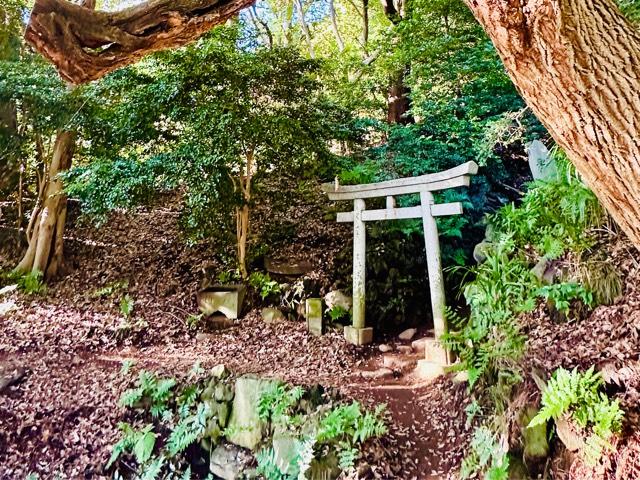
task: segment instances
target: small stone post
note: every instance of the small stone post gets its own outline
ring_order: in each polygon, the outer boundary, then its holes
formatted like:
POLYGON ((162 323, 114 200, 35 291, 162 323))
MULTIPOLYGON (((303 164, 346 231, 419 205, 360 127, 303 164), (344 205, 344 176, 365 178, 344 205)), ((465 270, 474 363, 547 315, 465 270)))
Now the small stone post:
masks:
POLYGON ((305 315, 308 332, 316 336, 320 336, 323 334, 322 299, 318 298, 308 298, 305 303, 305 315))
MULTIPOLYGON (((438 343, 439 338, 448 331, 445 316, 445 302, 444 285, 442 272, 437 223, 431 212, 431 208, 434 203, 432 192, 424 191, 420 192, 427 264, 433 317, 435 338, 438 343)), ((436 356, 447 361, 443 363, 449 363, 449 355, 439 343, 435 348, 441 351, 441 355, 426 355, 425 360, 420 361, 418 366, 428 377, 432 371, 434 375, 439 374, 443 366, 431 356, 436 356)), ((425 353, 430 353, 428 348, 425 353)))
POLYGON ((344 331, 346 340, 358 346, 372 342, 372 328, 365 328, 365 292, 366 270, 366 233, 365 224, 362 218, 362 213, 365 209, 365 201, 362 199, 354 199, 354 219, 353 256, 353 295, 352 326, 347 326, 344 331))

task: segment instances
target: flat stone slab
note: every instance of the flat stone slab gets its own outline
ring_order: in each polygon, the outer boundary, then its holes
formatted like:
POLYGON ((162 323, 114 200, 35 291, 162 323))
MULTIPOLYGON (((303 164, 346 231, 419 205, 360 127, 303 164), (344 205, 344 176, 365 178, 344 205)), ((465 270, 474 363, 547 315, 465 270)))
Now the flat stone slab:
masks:
POLYGON ((265 257, 265 269, 270 273, 287 276, 300 276, 310 272, 315 268, 312 263, 306 260, 276 260, 269 257, 265 257))
POLYGON ((415 360, 405 358, 394 355, 385 355, 383 358, 383 367, 393 370, 402 371, 409 369, 415 365, 415 360))
POLYGON ((445 368, 441 365, 437 363, 426 360, 420 360, 415 371, 417 376, 427 380, 431 380, 445 374, 445 368))
POLYGON ((375 380, 385 378, 393 377, 393 370, 384 367, 379 369, 370 371, 365 370, 360 372, 361 376, 366 379, 375 380))

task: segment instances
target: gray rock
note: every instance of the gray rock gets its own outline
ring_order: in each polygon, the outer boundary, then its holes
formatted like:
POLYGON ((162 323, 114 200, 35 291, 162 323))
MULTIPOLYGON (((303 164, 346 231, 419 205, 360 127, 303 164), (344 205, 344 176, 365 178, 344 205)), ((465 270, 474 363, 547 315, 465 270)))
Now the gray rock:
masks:
POLYGON ((392 347, 390 345, 386 344, 380 344, 378 348, 380 352, 385 353, 392 351, 392 347))
POLYGON ((379 368, 381 369, 370 371, 361 371, 360 373, 362 377, 366 379, 373 380, 391 377, 393 376, 393 370, 386 368, 379 368))
POLYGON ((18 382, 25 376, 26 370, 23 366, 15 364, 10 362, 5 364, 0 363, 0 392, 1 394, 4 390, 18 382))
POLYGON ((487 258, 493 247, 493 243, 489 242, 485 240, 479 243, 474 247, 473 256, 474 260, 479 264, 484 262, 487 258))
POLYGON ((535 140, 527 145, 527 151, 529 164, 532 175, 535 180, 552 180, 557 178, 557 167, 554 159, 550 156, 550 152, 543 143, 538 140, 535 140))
POLYGON ((531 271, 540 282, 547 284, 552 284, 557 274, 557 270, 554 266, 552 261, 550 261, 543 257, 537 263, 531 270, 531 271))
POLYGON ((288 434, 279 434, 273 436, 272 445, 274 452, 274 459, 281 472, 286 475, 291 475, 296 464, 298 454, 300 450, 300 441, 288 434))
POLYGON ((9 285, 4 287, 0 289, 0 297, 15 292, 17 289, 17 285, 15 284, 13 285, 9 285))
POLYGON ((352 307, 352 298, 339 290, 335 290, 326 294, 324 298, 325 303, 329 309, 338 306, 343 308, 348 311, 351 311, 352 307))
POLYGON ((262 318, 265 323, 270 324, 275 324, 285 322, 286 318, 280 310, 276 308, 263 308, 261 312, 262 318))
POLYGON ((412 341, 411 346, 413 350, 417 353, 421 355, 425 355, 425 346, 426 342, 430 339, 427 337, 423 337, 412 341))
POLYGON ((397 351, 403 354, 411 354, 413 353, 413 349, 412 346, 406 345, 400 345, 396 347, 397 351))
POLYGON ((404 330, 402 333, 401 332, 398 336, 399 339, 404 341, 408 341, 412 339, 415 335, 418 329, 412 328, 404 330))
POLYGON ((411 367, 415 365, 416 361, 409 360, 395 356, 391 355, 385 355, 383 358, 383 366, 388 369, 396 371, 402 371, 411 367))
POLYGON ((228 439, 231 443, 253 450, 254 450, 260 445, 266 425, 258 416, 257 411, 257 403, 263 392, 279 383, 275 380, 263 379, 250 375, 246 375, 237 379, 235 385, 235 392, 229 424, 227 428, 230 432, 228 439))
POLYGON ((211 373, 212 377, 219 379, 227 378, 230 374, 230 372, 224 364, 218 364, 211 369, 211 373))
POLYGON ((248 452, 234 445, 225 444, 217 446, 211 453, 210 460, 210 470, 212 474, 224 480, 239 480, 244 478, 244 472, 251 463, 253 458, 248 452))

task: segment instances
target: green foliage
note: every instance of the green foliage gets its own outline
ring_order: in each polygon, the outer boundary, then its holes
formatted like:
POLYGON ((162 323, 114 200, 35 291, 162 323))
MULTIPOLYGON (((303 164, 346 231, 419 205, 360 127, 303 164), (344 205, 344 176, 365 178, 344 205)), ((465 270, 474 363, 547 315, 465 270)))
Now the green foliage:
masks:
POLYGON ((460 367, 468 370, 470 388, 483 377, 490 385, 497 382, 513 385, 519 380, 520 376, 517 363, 523 353, 525 338, 516 319, 518 313, 532 309, 535 305, 532 292, 536 282, 527 265, 522 259, 513 256, 513 242, 503 241, 487 257, 486 261, 474 268, 475 279, 464 286, 464 295, 472 310, 467 321, 458 317, 452 312, 448 312, 450 317, 461 329, 444 337, 444 342, 460 356, 460 367))
POLYGON ((172 390, 176 383, 174 379, 168 378, 160 379, 153 373, 145 370, 141 370, 135 387, 124 392, 119 401, 119 405, 124 407, 149 408, 154 417, 159 417, 167 410, 168 404, 172 394, 172 390))
POLYGON ((131 209, 138 205, 150 203, 157 193, 167 191, 177 186, 176 182, 172 179, 175 174, 175 166, 168 162, 161 154, 147 159, 129 158, 104 159, 100 158, 87 165, 80 165, 62 175, 66 191, 68 195, 80 201, 84 215, 93 219, 96 224, 100 224, 106 221, 108 213, 117 209, 131 209))
POLYGON ((156 434, 152 431, 154 427, 150 424, 140 430, 136 430, 130 425, 126 423, 119 423, 118 427, 122 433, 122 437, 114 446, 112 450, 112 454, 107 464, 107 468, 110 468, 121 455, 128 452, 133 453, 136 459, 139 464, 145 464, 151 457, 156 441, 156 434))
POLYGON ((575 171, 560 153, 556 153, 559 174, 556 180, 533 183, 523 198, 520 206, 507 205, 488 218, 492 241, 485 261, 468 271, 475 277, 463 287, 464 296, 471 310, 468 320, 450 314, 453 321, 458 324, 460 330, 445 337, 445 342, 461 357, 460 367, 468 370, 471 388, 482 378, 490 385, 498 385, 498 389, 508 388, 519 380, 518 360, 523 352, 525 339, 517 320, 518 314, 534 309, 538 297, 546 298, 561 313, 568 314, 573 301, 578 300, 588 307, 595 306, 593 293, 577 282, 563 282, 558 284, 542 286, 531 271, 532 265, 541 257, 554 260, 569 251, 579 253, 592 243, 592 230, 604 222, 604 212, 595 197, 575 175, 575 171), (530 249, 535 245, 535 253, 530 249))
POLYGON ((241 280, 241 276, 239 271, 236 269, 231 270, 227 270, 220 273, 217 278, 218 282, 223 285, 239 281, 241 280))
POLYGON ((122 296, 119 306, 120 312, 125 319, 130 319, 134 309, 135 303, 134 299, 127 293, 123 298, 122 296))
POLYGON ((284 472, 282 471, 288 471, 297 467, 297 462, 290 465, 280 465, 277 461, 276 455, 273 448, 265 448, 260 450, 256 453, 257 469, 257 473, 261 475, 268 480, 294 480, 297 478, 284 472))
POLYGON ((333 307, 327 310, 330 318, 333 323, 338 322, 342 322, 350 318, 350 312, 341 305, 334 305, 333 307))
POLYGON ((191 477, 191 466, 184 466, 185 452, 189 447, 202 439, 212 414, 210 407, 206 402, 199 401, 203 388, 197 383, 186 385, 179 389, 175 387, 175 379, 159 379, 155 374, 142 370, 135 387, 125 392, 120 399, 120 406, 135 407, 146 417, 150 416, 153 423, 138 430, 127 424, 120 424, 122 435, 119 441, 114 445, 111 458, 107 466, 108 469, 124 454, 132 454, 139 467, 139 479, 165 478, 170 479, 187 479, 191 477))
POLYGON ((208 421, 212 413, 207 403, 198 403, 195 414, 185 414, 185 409, 183 409, 183 416, 173 430, 170 435, 167 441, 166 448, 168 455, 173 457, 184 451, 188 447, 202 437, 206 429, 208 421))
POLYGON ((197 328, 203 317, 203 314, 189 314, 186 319, 186 323, 189 329, 193 330, 197 328))
POLYGON ((542 407, 539 412, 530 422, 529 427, 544 424, 552 419, 556 420, 566 415, 582 429, 582 433, 586 436, 583 453, 587 461, 594 463, 598 461, 604 448, 611 448, 610 440, 613 435, 620 431, 624 414, 619 405, 618 400, 610 400, 605 393, 601 391, 604 383, 600 374, 592 367, 584 372, 580 372, 576 369, 568 371, 561 368, 557 370, 549 381, 542 395, 542 407))
POLYGON ((28 295, 38 295, 46 292, 46 286, 44 283, 44 277, 42 272, 36 271, 31 271, 24 274, 14 271, 6 275, 7 280, 11 282, 15 282, 20 291, 28 295))
POLYGON ((258 401, 257 410, 259 418, 264 421, 281 422, 286 423, 290 421, 294 408, 298 403, 304 394, 304 389, 299 386, 289 387, 281 382, 270 386, 266 391, 262 393, 258 401))
POLYGON ((351 470, 360 456, 360 446, 370 438, 382 436, 388 431, 382 417, 385 409, 385 405, 380 405, 373 411, 363 411, 359 403, 339 404, 329 409, 317 409, 307 421, 298 413, 297 408, 305 393, 301 387, 289 387, 284 384, 277 384, 262 394, 257 405, 257 412, 262 420, 286 426, 295 439, 295 453, 292 457, 289 465, 280 465, 272 448, 264 448, 257 454, 258 470, 267 480, 306 478, 305 474, 319 459, 334 455, 340 468, 344 470, 351 470))
POLYGON ((495 230, 509 235, 520 249, 533 244, 538 255, 550 259, 558 258, 568 250, 580 252, 592 246, 594 237, 592 233, 593 229, 600 227, 606 219, 604 210, 594 195, 577 176, 575 171, 562 152, 556 151, 555 156, 559 172, 557 180, 533 182, 519 207, 509 204, 490 217, 489 221, 495 230))
POLYGON ((382 436, 387 433, 387 428, 382 419, 382 416, 385 410, 385 405, 378 405, 373 412, 363 412, 359 403, 355 401, 347 405, 340 405, 329 411, 321 421, 318 430, 316 438, 319 442, 336 441, 350 441, 353 443, 362 443, 370 438, 382 436))
POLYGON ((485 426, 479 426, 474 432, 470 447, 470 451, 464 459, 460 471, 460 478, 463 479, 471 478, 473 474, 480 474, 484 480, 508 480, 509 459, 505 450, 500 444, 490 429, 485 426))
POLYGON ((83 212, 97 220, 103 220, 109 211, 149 202, 158 193, 180 187, 184 195, 181 223, 190 240, 218 239, 223 243, 237 233, 231 224, 234 209, 253 206, 268 194, 262 188, 266 178, 284 173, 306 178, 312 175, 332 158, 328 141, 349 136, 349 113, 327 99, 317 78, 319 63, 302 57, 292 48, 238 49, 240 31, 236 26, 216 29, 188 47, 155 55, 135 66, 115 72, 94 87, 93 94, 106 98, 104 104, 96 106, 88 124, 103 137, 94 146, 89 164, 76 166, 65 178, 67 192, 82 201, 83 212), (112 148, 125 143, 125 148, 112 148))
POLYGON ((253 272, 249 277, 249 283, 258 293, 263 300, 264 300, 274 295, 279 294, 281 290, 280 285, 277 281, 271 279, 268 273, 257 272, 253 272))
POLYGON ((120 291, 128 289, 128 280, 121 280, 119 281, 112 282, 103 287, 96 290, 90 295, 95 298, 106 297, 110 297, 120 291))
POLYGON ((594 307, 594 298, 592 292, 586 290, 583 286, 573 282, 564 282, 556 284, 543 286, 536 290, 536 295, 542 297, 553 306, 561 313, 566 316, 569 315, 572 301, 577 300, 581 301, 585 305, 589 307, 594 307))

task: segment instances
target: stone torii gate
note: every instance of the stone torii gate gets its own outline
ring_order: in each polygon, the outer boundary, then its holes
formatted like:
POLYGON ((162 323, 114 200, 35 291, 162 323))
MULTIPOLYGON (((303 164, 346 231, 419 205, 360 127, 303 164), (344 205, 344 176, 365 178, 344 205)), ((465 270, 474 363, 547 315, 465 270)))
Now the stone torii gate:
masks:
MULTIPOLYGON (((476 162, 472 161, 442 172, 369 184, 341 186, 336 179, 335 184, 324 184, 324 190, 332 201, 354 200, 354 208, 352 212, 342 212, 337 214, 337 222, 350 222, 354 224, 353 248, 353 297, 352 326, 345 327, 345 338, 351 343, 359 345, 371 343, 374 329, 365 327, 365 291, 366 269, 365 265, 366 237, 365 222, 383 220, 396 220, 422 218, 423 224, 429 283, 435 335, 437 339, 448 331, 444 313, 445 299, 441 265, 438 231, 435 217, 462 214, 462 206, 461 202, 435 204, 432 192, 469 185, 471 175, 477 174, 478 168, 476 162), (396 207, 395 195, 420 194, 421 203, 417 206, 400 208, 396 207), (386 197, 386 209, 366 210, 365 199, 386 197)), ((447 353, 443 352, 442 358, 445 363, 449 361, 447 353)))

